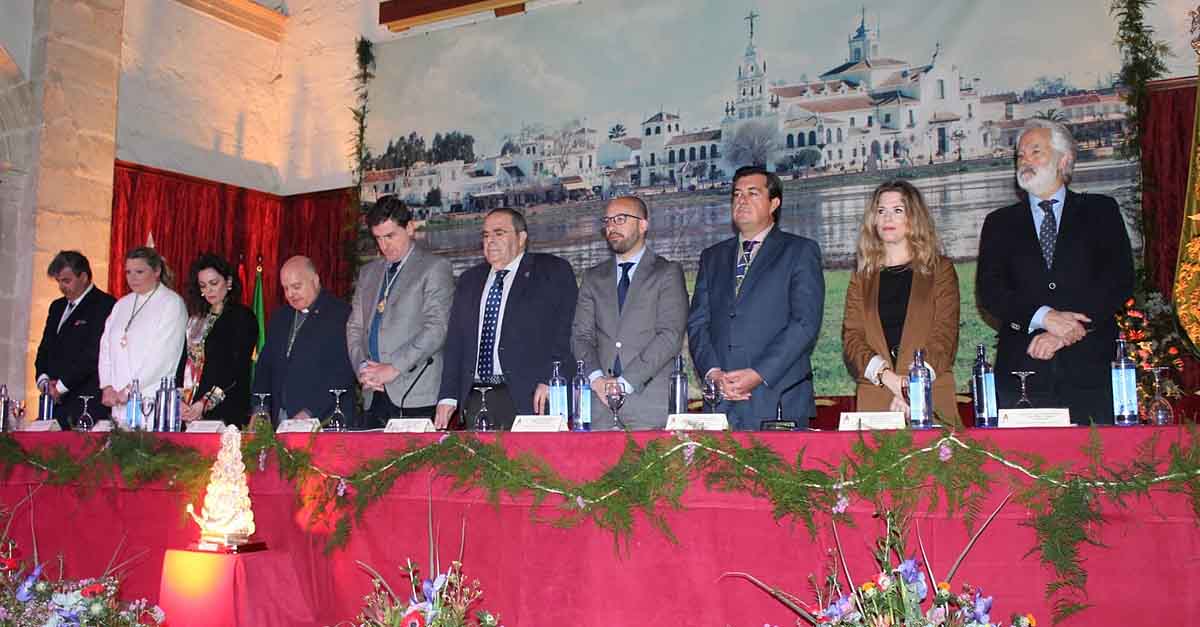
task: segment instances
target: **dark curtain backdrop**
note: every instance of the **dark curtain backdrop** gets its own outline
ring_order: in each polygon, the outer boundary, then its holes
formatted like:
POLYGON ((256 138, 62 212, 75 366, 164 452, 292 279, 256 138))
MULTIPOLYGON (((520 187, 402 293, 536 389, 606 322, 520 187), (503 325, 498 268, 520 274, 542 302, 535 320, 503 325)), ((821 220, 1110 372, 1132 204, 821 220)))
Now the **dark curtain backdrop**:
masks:
POLYGON ((257 259, 261 254, 263 266, 264 304, 268 316, 283 302, 278 273, 280 264, 292 255, 306 255, 313 259, 324 286, 342 298, 347 296, 352 282, 350 265, 343 254, 349 203, 349 190, 342 189, 285 197, 125 162, 117 162, 115 169, 109 280, 110 291, 118 297, 128 292, 123 275, 123 260, 127 251, 145 244, 151 234, 157 250, 162 254, 175 275, 174 288, 182 293, 190 264, 201 252, 210 251, 222 255, 238 267, 243 283, 243 302, 251 305, 257 259))
MULTIPOLYGON (((1143 194, 1143 217, 1149 237, 1145 244, 1145 263, 1154 288, 1170 298, 1172 293, 1182 222, 1184 214, 1191 154, 1191 141, 1197 98, 1197 77, 1155 82, 1151 84, 1149 108, 1142 139, 1144 179, 1143 194)), ((1190 356, 1184 356, 1185 367, 1178 380, 1187 394, 1187 401, 1181 404, 1186 414, 1193 415, 1200 410, 1200 404, 1193 392, 1200 390, 1200 362, 1190 356)))

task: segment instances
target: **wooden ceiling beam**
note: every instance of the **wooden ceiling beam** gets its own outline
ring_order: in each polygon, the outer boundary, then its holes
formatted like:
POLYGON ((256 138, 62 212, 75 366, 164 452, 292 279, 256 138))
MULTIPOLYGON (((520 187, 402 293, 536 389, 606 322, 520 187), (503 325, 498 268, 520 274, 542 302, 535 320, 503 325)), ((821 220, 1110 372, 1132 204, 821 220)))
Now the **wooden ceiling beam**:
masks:
POLYGON ((492 10, 498 18, 523 12, 525 0, 383 0, 379 7, 379 23, 394 32, 404 31, 417 26, 492 10))

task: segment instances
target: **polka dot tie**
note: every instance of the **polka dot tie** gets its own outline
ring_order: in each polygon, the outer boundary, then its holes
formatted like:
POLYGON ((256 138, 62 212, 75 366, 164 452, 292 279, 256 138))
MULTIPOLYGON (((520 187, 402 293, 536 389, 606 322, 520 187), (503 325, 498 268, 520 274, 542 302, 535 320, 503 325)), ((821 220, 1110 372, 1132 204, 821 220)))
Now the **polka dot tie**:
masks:
POLYGON ((755 245, 760 242, 752 240, 742 241, 742 252, 738 260, 735 270, 735 294, 739 294, 742 284, 747 273, 751 260, 752 251, 755 245))
POLYGON ((484 309, 484 316, 479 345, 477 367, 477 377, 482 380, 490 379, 494 375, 493 360, 500 307, 503 294, 504 279, 509 270, 497 270, 495 279, 488 293, 484 309))
POLYGON ((1044 260, 1048 269, 1052 267, 1057 231, 1057 225, 1055 216, 1053 211, 1053 207, 1058 201, 1055 199, 1041 200, 1037 205, 1043 210, 1044 214, 1039 233, 1039 241, 1044 260))

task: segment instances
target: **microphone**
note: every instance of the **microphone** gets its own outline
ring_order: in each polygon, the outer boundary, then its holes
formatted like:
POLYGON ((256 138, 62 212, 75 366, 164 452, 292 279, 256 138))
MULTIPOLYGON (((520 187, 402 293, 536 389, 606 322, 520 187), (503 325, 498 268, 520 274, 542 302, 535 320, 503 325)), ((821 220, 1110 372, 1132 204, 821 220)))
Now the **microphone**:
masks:
MULTIPOLYGON (((417 376, 410 385, 402 397, 399 407, 401 416, 404 416, 404 410, 406 399, 429 366, 433 364, 434 358, 432 356, 428 357, 417 376)), ((417 366, 415 365, 409 369, 409 372, 416 370, 417 366)))
POLYGON ((788 393, 803 383, 813 379, 813 374, 811 371, 809 374, 783 389, 780 393, 777 403, 776 414, 774 420, 765 420, 760 422, 760 430, 775 431, 789 431, 796 430, 798 425, 796 420, 789 420, 784 418, 783 407, 783 397, 788 393))

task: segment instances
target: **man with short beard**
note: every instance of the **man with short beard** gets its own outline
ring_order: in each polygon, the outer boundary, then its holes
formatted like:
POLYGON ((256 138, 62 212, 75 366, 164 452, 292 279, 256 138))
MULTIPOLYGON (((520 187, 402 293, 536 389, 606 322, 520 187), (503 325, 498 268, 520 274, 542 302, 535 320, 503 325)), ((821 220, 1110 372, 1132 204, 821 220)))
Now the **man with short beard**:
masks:
POLYGON ((674 359, 682 350, 688 310, 688 300, 682 266, 658 255, 646 245, 645 237, 649 227, 648 208, 640 198, 625 195, 610 202, 601 221, 601 233, 615 256, 590 268, 583 274, 572 330, 572 353, 583 362, 591 383, 593 429, 607 429, 613 426, 604 391, 607 384, 618 380, 629 392, 623 408, 623 421, 630 429, 652 429, 665 427, 670 377, 674 359))
POLYGON ((1014 371, 1036 372, 1028 381, 1028 395, 1034 407, 1068 407, 1073 424, 1113 423, 1112 395, 1109 364, 1113 357, 1117 328, 1114 316, 1132 294, 1134 277, 1130 241, 1116 201, 1107 196, 1069 191, 1076 157, 1076 145, 1065 125, 1038 119, 1028 121, 1018 138, 1016 179, 1026 198, 987 215, 979 242, 977 298, 981 309, 992 318, 999 332, 995 371, 999 407, 1014 407, 1020 390, 1014 371))

